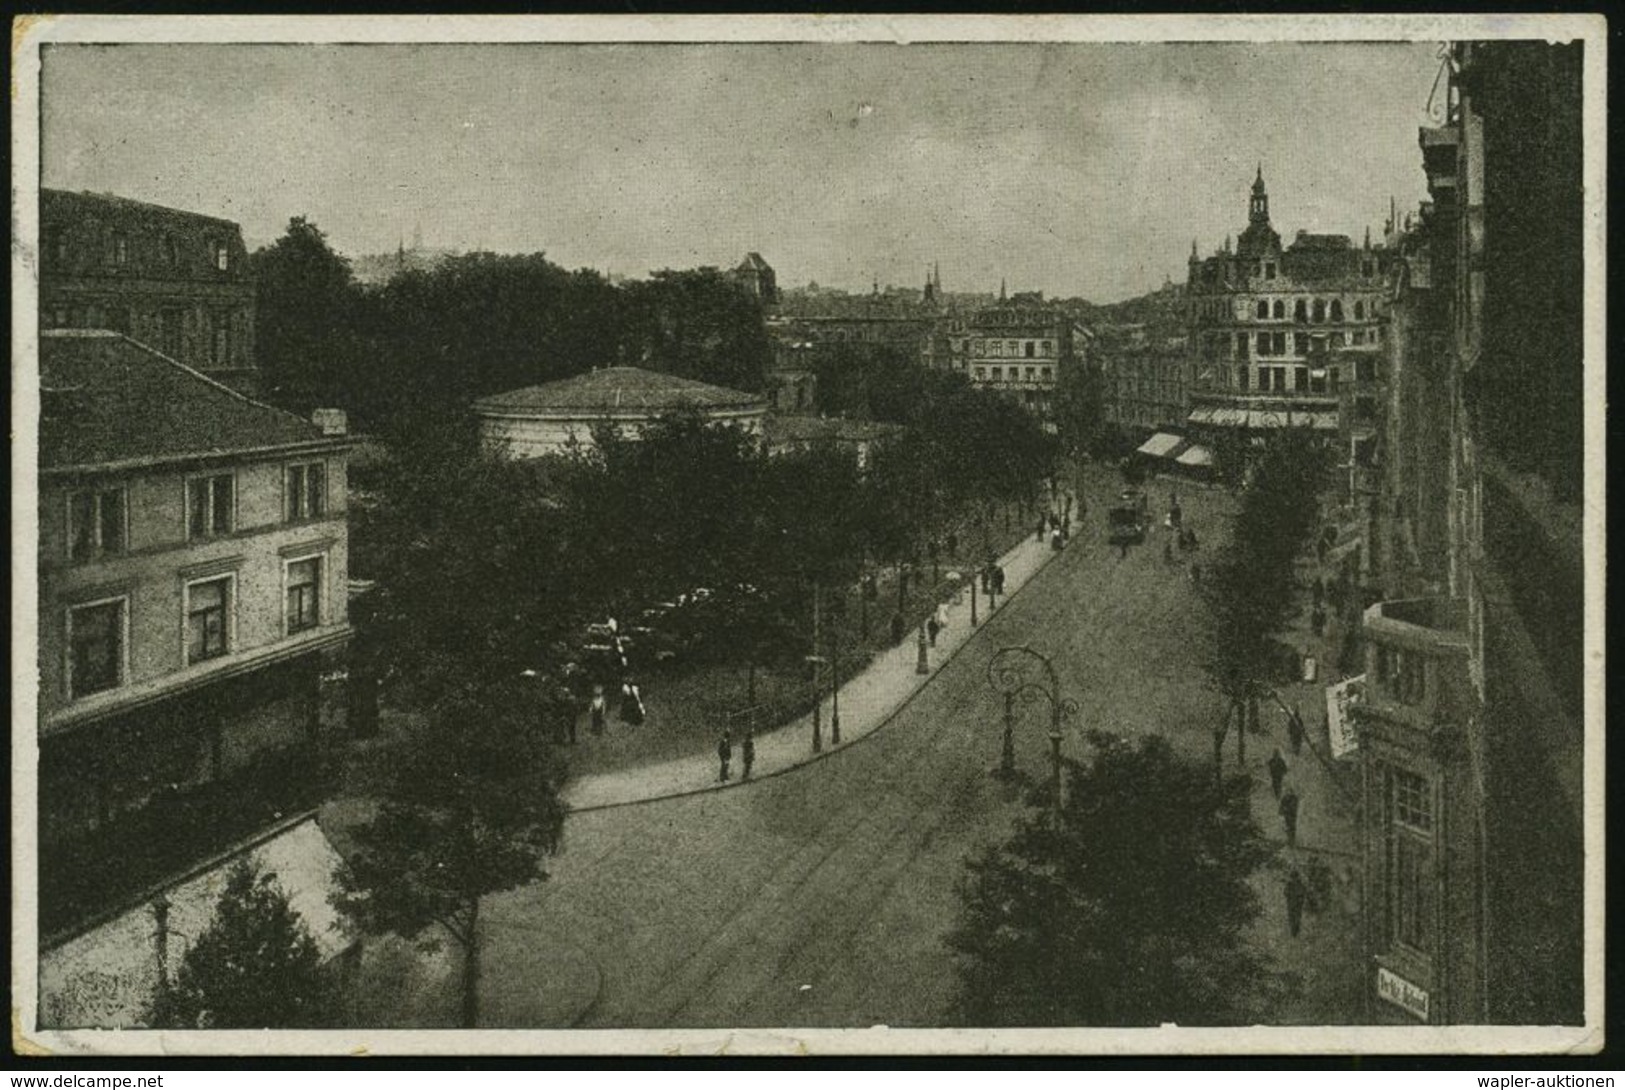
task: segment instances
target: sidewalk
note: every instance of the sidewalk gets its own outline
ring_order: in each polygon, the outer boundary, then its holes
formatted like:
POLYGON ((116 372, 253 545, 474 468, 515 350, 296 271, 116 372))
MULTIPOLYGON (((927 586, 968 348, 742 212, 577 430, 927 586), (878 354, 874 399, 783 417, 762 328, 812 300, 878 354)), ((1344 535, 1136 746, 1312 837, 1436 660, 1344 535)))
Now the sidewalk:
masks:
MULTIPOLYGON (((917 631, 909 634, 900 645, 881 651, 865 670, 841 684, 839 691, 841 745, 832 743, 831 700, 826 695, 822 709, 823 752, 812 752, 812 717, 810 713, 774 730, 756 735, 752 780, 770 777, 802 766, 863 739, 884 725, 976 632, 970 622, 970 572, 960 572, 965 580, 960 597, 945 606, 947 623, 928 652, 929 674, 917 674, 917 631)), ((724 726, 719 722, 710 746, 701 754, 653 764, 581 777, 568 785, 563 796, 571 811, 587 811, 741 785, 740 737, 733 738, 732 779, 725 783, 718 781, 719 763, 713 748, 724 726)), ((1005 572, 1005 595, 999 599, 998 609, 1056 554, 1049 543, 1029 535, 998 559, 1005 572)), ((988 617, 987 598, 977 589, 978 621, 988 617)), ((1074 533, 1070 547, 1082 539, 1074 533)))

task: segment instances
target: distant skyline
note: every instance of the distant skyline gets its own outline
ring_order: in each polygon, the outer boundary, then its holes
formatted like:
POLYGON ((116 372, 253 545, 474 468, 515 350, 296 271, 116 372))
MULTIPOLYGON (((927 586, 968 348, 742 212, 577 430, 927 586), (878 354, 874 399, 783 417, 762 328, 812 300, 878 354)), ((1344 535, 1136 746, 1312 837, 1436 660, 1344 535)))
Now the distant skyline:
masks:
POLYGON ((793 44, 47 45, 42 53, 42 185, 113 193, 239 220, 251 248, 276 239, 292 216, 307 215, 348 255, 392 251, 420 228, 426 247, 545 253, 558 264, 638 277, 660 268, 736 264, 748 250, 761 252, 787 287, 809 282, 861 292, 874 283, 919 287, 935 262, 948 292, 1036 291, 1109 303, 1182 280, 1193 239, 1205 256, 1245 226, 1248 189, 1261 163, 1276 227, 1288 241, 1298 230, 1379 235, 1392 197, 1403 213, 1426 196, 1416 137, 1439 64, 1432 43, 1227 44, 793 44))

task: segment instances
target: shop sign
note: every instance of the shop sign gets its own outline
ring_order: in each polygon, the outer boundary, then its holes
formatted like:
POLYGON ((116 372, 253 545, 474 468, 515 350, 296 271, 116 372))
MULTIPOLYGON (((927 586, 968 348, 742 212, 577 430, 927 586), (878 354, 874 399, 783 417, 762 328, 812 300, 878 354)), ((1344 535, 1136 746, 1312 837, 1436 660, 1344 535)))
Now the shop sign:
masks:
POLYGON ((1326 688, 1326 718, 1332 757, 1342 759, 1357 751, 1357 739, 1350 709, 1363 698, 1366 675, 1362 674, 1342 681, 1326 688))
POLYGON ((1377 967, 1377 991, 1380 998, 1401 1008, 1425 1022, 1429 1020, 1429 993, 1425 990, 1384 968, 1377 967))

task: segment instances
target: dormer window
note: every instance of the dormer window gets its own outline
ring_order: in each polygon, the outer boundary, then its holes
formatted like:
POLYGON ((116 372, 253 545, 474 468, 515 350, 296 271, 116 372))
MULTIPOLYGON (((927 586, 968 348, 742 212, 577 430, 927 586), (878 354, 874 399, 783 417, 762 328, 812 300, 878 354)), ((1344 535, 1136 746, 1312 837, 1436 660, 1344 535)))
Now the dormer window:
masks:
POLYGON ((217 241, 213 245, 213 259, 215 268, 219 271, 224 272, 229 271, 230 261, 229 248, 226 243, 217 241))
POLYGON ((129 258, 129 241, 127 236, 122 233, 115 233, 111 239, 110 251, 112 263, 117 266, 124 266, 128 264, 129 258))

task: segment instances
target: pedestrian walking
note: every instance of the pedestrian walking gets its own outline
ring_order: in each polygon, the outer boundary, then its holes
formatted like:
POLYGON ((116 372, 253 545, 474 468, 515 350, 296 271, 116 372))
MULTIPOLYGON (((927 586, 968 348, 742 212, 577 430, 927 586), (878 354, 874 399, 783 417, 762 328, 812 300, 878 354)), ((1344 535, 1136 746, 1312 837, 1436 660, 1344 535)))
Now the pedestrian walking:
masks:
POLYGON ((748 728, 741 745, 742 779, 747 780, 751 778, 755 755, 755 746, 752 728, 748 728))
POLYGON ((1062 532, 1058 529, 1051 530, 1050 540, 1052 551, 1061 551, 1063 542, 1062 532))
POLYGON ((1278 800, 1281 796, 1284 778, 1287 772, 1288 766, 1278 746, 1267 763, 1273 794, 1278 800))
POLYGON ((641 698, 641 689, 634 681, 628 681, 625 687, 625 694, 626 698, 622 705, 621 717, 632 726, 639 726, 643 724, 646 718, 646 709, 641 698))
POLYGON ((1309 889, 1300 871, 1295 866, 1289 870, 1284 890, 1290 936, 1295 938, 1299 936, 1305 906, 1308 899, 1309 889))
POLYGON ((1296 847, 1300 800, 1294 786, 1288 785, 1281 796, 1278 808, 1284 822, 1288 844, 1296 847))
POLYGON ((996 595, 1003 596, 1005 591, 1005 574, 1002 566, 995 564, 993 568, 992 581, 993 590, 996 595))
POLYGON ((607 716, 607 704, 602 683, 593 686, 593 695, 589 706, 590 712, 590 730, 595 736, 603 734, 607 716))
POLYGON ((905 630, 905 623, 901 614, 894 612, 890 624, 891 643, 895 646, 900 644, 903 638, 905 630))
POLYGON ((1299 755, 1305 738, 1305 727, 1295 706, 1288 716, 1288 722, 1287 726, 1289 741, 1294 756, 1299 755))
POLYGON ((729 732, 725 730, 720 738, 717 748, 717 753, 720 765, 719 782, 727 782, 730 777, 730 766, 732 755, 732 744, 729 732))
POLYGON ((1042 542, 1046 525, 1046 519, 1041 515, 1038 521, 1035 540, 1042 542))
POLYGON ((927 629, 929 644, 932 648, 936 646, 937 637, 941 627, 934 612, 927 620, 927 629))

